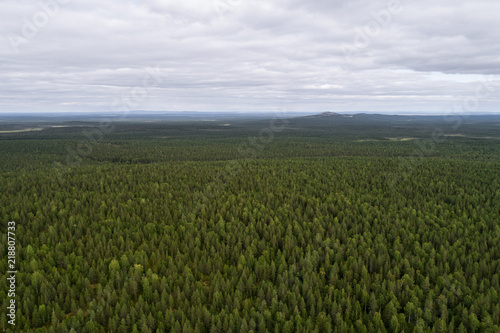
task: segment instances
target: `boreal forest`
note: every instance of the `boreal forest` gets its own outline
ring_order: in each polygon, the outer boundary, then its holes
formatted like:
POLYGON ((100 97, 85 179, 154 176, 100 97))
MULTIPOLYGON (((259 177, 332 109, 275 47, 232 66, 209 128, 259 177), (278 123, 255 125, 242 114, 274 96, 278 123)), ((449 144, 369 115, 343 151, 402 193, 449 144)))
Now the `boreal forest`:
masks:
POLYGON ((327 113, 304 117, 264 119, 119 121, 108 123, 90 120, 32 123, 0 122, 0 236, 2 240, 0 267, 1 330, 8 332, 232 332, 236 333, 293 332, 500 332, 500 120, 499 116, 444 117, 387 116, 366 114, 346 115, 327 113), (7 227, 10 220, 16 223, 16 326, 8 325, 5 315, 9 299, 7 227))

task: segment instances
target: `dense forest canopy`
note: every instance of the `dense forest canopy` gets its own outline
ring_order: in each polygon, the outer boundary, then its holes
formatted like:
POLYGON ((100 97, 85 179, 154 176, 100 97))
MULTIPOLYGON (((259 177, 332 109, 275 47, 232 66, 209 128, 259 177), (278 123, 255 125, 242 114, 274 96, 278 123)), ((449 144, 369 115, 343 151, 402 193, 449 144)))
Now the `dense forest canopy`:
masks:
MULTIPOLYGON (((16 303, 16 327, 11 327, 5 314, 0 320, 0 328, 9 332, 412 332, 500 332, 500 117, 472 117, 464 119, 362 115, 351 117, 329 114, 323 116, 268 120, 119 122, 106 125, 88 121, 34 124, 0 124, 0 212, 2 241, 7 239, 7 222, 16 221, 16 303)), ((7 247, 2 245, 0 292, 4 314, 8 306, 7 247)))

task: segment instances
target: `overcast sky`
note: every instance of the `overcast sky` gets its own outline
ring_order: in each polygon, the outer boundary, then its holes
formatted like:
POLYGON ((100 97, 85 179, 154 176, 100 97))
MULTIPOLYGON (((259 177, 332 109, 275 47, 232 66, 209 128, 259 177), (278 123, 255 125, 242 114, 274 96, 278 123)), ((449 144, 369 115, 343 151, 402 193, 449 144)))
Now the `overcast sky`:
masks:
POLYGON ((366 111, 398 113, 500 112, 500 2, 496 0, 465 1, 461 0, 379 1, 369 0, 181 0, 104 1, 86 0, 0 0, 0 112, 37 111, 121 111, 132 110, 243 111, 366 111))

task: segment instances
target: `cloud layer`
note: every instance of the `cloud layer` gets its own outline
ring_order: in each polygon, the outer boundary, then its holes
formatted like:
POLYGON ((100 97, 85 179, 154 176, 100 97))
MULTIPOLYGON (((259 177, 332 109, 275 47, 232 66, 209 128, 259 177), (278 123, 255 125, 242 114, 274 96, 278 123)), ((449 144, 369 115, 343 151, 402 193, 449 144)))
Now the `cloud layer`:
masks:
POLYGON ((0 112, 33 111, 100 111, 136 109, 146 110, 267 111, 286 109, 290 111, 385 111, 393 113, 415 112, 500 112, 500 44, 495 32, 500 31, 500 3, 493 0, 465 1, 461 0, 423 1, 400 0, 382 1, 352 0, 318 0, 313 2, 294 0, 184 0, 104 1, 44 0, 37 2, 22 0, 3 0, 0 16, 0 112))

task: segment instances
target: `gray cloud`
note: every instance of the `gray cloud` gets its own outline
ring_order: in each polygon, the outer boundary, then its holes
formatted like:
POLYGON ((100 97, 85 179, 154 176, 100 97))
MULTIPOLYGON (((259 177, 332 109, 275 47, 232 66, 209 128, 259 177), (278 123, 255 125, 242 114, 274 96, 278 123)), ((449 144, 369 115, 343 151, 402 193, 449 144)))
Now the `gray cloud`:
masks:
POLYGON ((500 29, 500 3, 493 1, 410 1, 320 0, 311 2, 300 0, 208 0, 187 0, 105 1, 43 0, 39 2, 3 0, 0 16, 0 112, 17 111, 107 111, 117 108, 116 101, 134 99, 133 108, 154 110, 267 111, 285 107, 289 110, 332 111, 447 112, 454 103, 473 97, 480 103, 469 112, 498 112, 500 108, 500 46, 495 35, 500 29), (161 82, 143 89, 144 81, 152 70, 161 82), (486 80, 488 88, 481 88, 481 82, 486 80))

